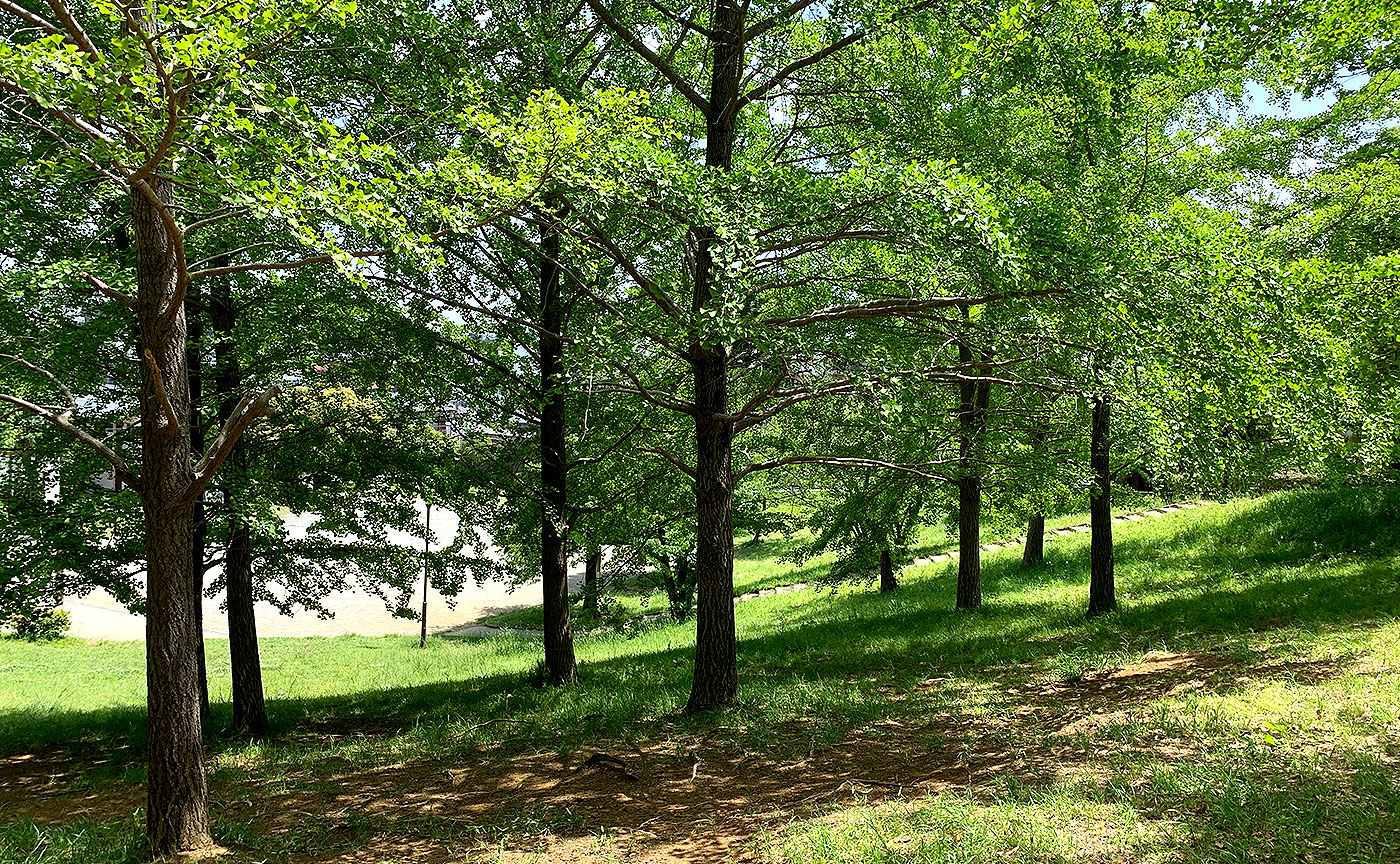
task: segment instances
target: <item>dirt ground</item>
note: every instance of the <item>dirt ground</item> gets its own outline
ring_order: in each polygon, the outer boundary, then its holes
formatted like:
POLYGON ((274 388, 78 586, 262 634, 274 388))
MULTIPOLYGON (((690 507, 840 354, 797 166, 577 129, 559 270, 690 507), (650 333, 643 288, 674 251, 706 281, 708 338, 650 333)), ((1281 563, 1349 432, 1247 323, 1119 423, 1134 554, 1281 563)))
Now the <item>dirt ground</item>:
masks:
MULTIPOLYGON (((290 857, 297 864, 374 864, 386 860, 441 864, 501 856, 507 861, 663 863, 755 861, 754 840, 780 830, 794 818, 818 814, 842 803, 920 796, 952 789, 970 792, 1009 773, 1029 783, 1045 783, 1071 772, 1092 771, 1100 750, 1088 751, 1079 735, 1127 718, 1155 697, 1265 678, 1319 680, 1340 672, 1334 662, 1242 664, 1213 654, 1152 652, 1136 665, 1080 678, 1008 688, 1006 709, 990 715, 886 719, 799 759, 777 760, 715 747, 706 738, 660 741, 642 747, 600 746, 563 758, 553 751, 504 756, 487 749, 454 765, 425 761, 346 771, 287 788, 277 780, 210 789, 215 817, 258 826, 268 836, 319 825, 327 851, 290 857), (480 826, 497 826, 511 838, 506 848, 485 842, 480 826)), ((0 759, 0 814, 55 823, 78 817, 111 818, 128 815, 144 801, 139 784, 114 782, 83 783, 84 775, 104 766, 55 750, 0 759)), ((1164 761, 1192 758, 1190 742, 1160 738, 1146 747, 1164 761)), ((224 859, 246 860, 235 847, 224 859)), ((939 687, 932 678, 920 687, 939 687)))

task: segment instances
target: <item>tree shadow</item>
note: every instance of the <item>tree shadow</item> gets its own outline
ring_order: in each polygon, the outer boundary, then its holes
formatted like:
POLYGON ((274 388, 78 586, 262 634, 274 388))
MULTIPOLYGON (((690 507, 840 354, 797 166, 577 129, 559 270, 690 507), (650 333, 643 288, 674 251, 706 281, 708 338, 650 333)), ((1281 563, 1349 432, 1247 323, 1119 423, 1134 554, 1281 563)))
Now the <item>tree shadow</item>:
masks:
MULTIPOLYGON (((747 783, 751 792, 718 798, 741 810, 761 801, 789 803, 828 793, 859 771, 866 780, 930 789, 973 772, 1011 771, 1039 778, 1059 763, 1092 762, 1095 754, 1060 748, 1016 756, 965 709, 961 700, 974 689, 1001 712, 1029 711, 1017 727, 1047 739, 1078 736, 1074 718, 1109 705, 1139 705, 1190 685, 1221 692, 1269 679, 1313 681, 1344 673, 1347 660, 1283 661, 1250 653, 1250 633, 1272 629, 1275 644, 1391 619, 1400 611, 1400 590, 1391 561, 1400 545, 1400 495, 1389 489, 1299 490, 1265 499, 1233 515, 1187 519, 1175 533, 1122 531, 1119 549, 1124 610, 1087 622, 1080 601, 1027 591, 1048 582, 1088 584, 1084 566, 1022 570, 1008 557, 991 561, 985 575, 989 606, 975 613, 955 612, 947 579, 909 580, 894 594, 852 590, 748 601, 740 618, 741 701, 735 710, 685 719, 676 713, 690 685, 690 628, 672 627, 678 644, 584 662, 581 686, 565 691, 533 688, 522 671, 324 697, 270 699, 275 745, 224 782, 294 812, 298 801, 353 808, 388 790, 404 801, 413 782, 428 790, 422 805, 470 797, 441 788, 449 769, 472 768, 490 808, 462 811, 451 819, 501 816, 503 802, 532 808, 573 793, 556 786, 579 774, 570 754, 581 746, 627 744, 632 774, 655 778, 655 795, 689 794, 693 764, 680 758, 688 748, 707 747, 731 784, 747 783), (908 753, 901 776, 869 776, 893 741, 908 753), (1173 650, 1148 671, 1122 661, 1166 643, 1173 650), (906 699, 937 706, 940 713, 908 729, 906 699), (822 763, 802 778, 789 773, 804 750, 822 763), (1171 589, 1159 587, 1168 566, 1171 589)), ((131 708, 104 711, 0 714, 0 753, 62 751, 70 768, 99 746, 112 751, 113 772, 128 771, 144 748, 144 711, 131 708)), ((615 777, 603 774, 571 782, 599 807, 619 794, 658 805, 615 777)), ((1207 810, 1197 840, 1213 843, 1229 813, 1207 810)), ((1259 766, 1247 803, 1273 800, 1255 795, 1277 765, 1259 766)), ((226 728, 230 708, 216 703, 208 729, 226 728)), ((718 810, 676 809, 676 820, 714 818, 718 810)), ((1315 777, 1319 802, 1341 781, 1315 777)), ((1394 782, 1373 787, 1380 800, 1393 801, 1394 782)), ((210 736, 214 752, 243 744, 210 736)), ((519 639, 500 650, 522 652, 537 650, 519 639)), ((449 820, 431 831, 467 830, 449 820)))

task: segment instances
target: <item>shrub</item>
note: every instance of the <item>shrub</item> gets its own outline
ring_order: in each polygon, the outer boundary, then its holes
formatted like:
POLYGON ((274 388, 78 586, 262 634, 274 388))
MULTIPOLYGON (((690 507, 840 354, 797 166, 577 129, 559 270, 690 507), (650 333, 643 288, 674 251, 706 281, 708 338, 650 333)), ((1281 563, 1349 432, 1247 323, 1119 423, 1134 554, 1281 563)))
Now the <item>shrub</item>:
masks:
POLYGON ((54 640, 62 638, 71 625, 71 614, 67 611, 57 607, 13 614, 4 623, 13 630, 15 636, 32 642, 54 640))

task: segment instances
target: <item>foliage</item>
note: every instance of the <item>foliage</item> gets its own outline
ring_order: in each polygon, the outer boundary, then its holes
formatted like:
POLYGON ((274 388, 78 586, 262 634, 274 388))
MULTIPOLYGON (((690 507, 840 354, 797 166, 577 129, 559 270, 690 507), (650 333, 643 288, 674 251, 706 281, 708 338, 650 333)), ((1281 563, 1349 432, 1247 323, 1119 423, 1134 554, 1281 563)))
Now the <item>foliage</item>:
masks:
POLYGON ((62 638, 71 625, 71 614, 66 610, 55 608, 47 608, 25 613, 21 612, 12 613, 4 622, 5 626, 9 627, 15 637, 31 642, 56 640, 62 638))

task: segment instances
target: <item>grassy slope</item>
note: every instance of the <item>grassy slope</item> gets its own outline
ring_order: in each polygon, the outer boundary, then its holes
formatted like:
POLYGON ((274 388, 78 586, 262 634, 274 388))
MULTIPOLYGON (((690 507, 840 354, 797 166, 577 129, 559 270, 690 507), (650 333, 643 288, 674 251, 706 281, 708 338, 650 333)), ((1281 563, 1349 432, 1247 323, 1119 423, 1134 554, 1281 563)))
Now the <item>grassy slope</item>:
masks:
MULTIPOLYGON (((285 732, 273 744, 218 743, 211 758, 215 780, 307 789, 347 759, 367 768, 412 759, 452 759, 487 748, 505 754, 525 741, 552 741, 563 752, 600 738, 626 741, 707 733, 712 744, 781 755, 806 753, 893 719, 941 717, 955 724, 998 721, 998 744, 1011 752, 1034 753, 1047 746, 1044 726, 1018 722, 1018 710, 1065 708, 1059 695, 1026 698, 1027 690, 1139 662, 1149 650, 1201 651, 1237 664, 1241 673, 1218 687, 1164 693, 1097 726, 1063 733, 1063 744, 1098 754, 1090 766, 1008 775, 996 785, 878 807, 844 807, 765 839, 765 851, 795 861, 978 860, 1389 861, 1400 857, 1400 619, 1400 494, 1393 488, 1285 493, 1117 527, 1121 614, 1090 622, 1083 619, 1088 535, 1053 539, 1045 566, 1022 573, 1015 549, 988 554, 984 574, 988 608, 977 614, 955 614, 949 564, 908 571, 899 593, 884 596, 859 588, 762 598, 739 605, 742 704, 724 715, 681 719, 674 712, 687 693, 692 628, 662 626, 631 639, 596 635, 578 642, 585 683, 573 691, 538 690, 524 683, 539 658, 537 644, 518 637, 436 642, 418 652, 409 638, 266 640, 265 678, 275 725, 285 732), (1185 749, 1190 758, 1166 758, 1156 748, 1165 739, 1185 749), (1291 674, 1289 664, 1323 664, 1329 675, 1291 674), (480 725, 483 719, 508 716, 523 723, 480 725), (326 727, 367 734, 325 735, 326 727)), ((30 644, 0 641, 0 752, 17 753, 50 741, 79 754, 117 747, 113 765, 74 782, 99 787, 114 775, 139 779, 143 661, 139 644, 30 644)), ((0 828, 0 862, 120 860, 131 851, 134 822, 47 829, 21 824, 0 828)), ((295 842, 267 836, 225 811, 218 830, 268 854, 295 851, 295 842)), ((216 703, 226 699, 225 669, 211 668, 216 703)), ((228 725, 227 705, 216 704, 212 728, 228 725)))
MULTIPOLYGON (((811 540, 810 532, 804 529, 793 537, 770 537, 742 540, 736 544, 734 552, 734 592, 736 596, 782 585, 816 581, 826 578, 836 557, 833 553, 822 554, 795 566, 789 558, 802 542, 811 540)), ((928 525, 919 531, 910 551, 915 559, 957 550, 957 539, 944 526, 928 525)), ((614 592, 611 599, 626 616, 634 616, 666 609, 665 593, 653 590, 642 592, 624 590, 614 592)), ((535 605, 486 616, 480 622, 506 628, 543 629, 543 607, 535 605)), ((1115 512, 1127 512, 1159 505, 1160 499, 1116 489, 1115 512)), ((983 543, 1009 538, 1025 530, 1025 526, 987 521, 982 526, 981 538, 983 543)), ((1088 522, 1087 511, 1048 516, 1045 529, 1049 530, 1088 522)))

